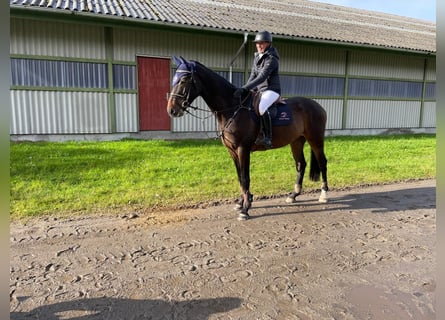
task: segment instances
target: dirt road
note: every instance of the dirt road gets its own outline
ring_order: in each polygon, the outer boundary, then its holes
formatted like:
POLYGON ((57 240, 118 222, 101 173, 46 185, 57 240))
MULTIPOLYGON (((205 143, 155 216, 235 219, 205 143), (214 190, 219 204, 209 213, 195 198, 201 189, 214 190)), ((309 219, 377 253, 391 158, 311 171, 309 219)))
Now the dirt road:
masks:
POLYGON ((330 203, 319 204, 316 194, 301 195, 297 204, 286 204, 283 199, 256 201, 251 210, 252 220, 239 222, 231 204, 202 209, 146 214, 135 217, 89 217, 70 219, 29 221, 26 225, 11 223, 10 319, 110 319, 317 319, 416 319, 435 319, 436 260, 435 195, 435 179, 390 185, 376 186, 347 191, 330 192, 330 203))

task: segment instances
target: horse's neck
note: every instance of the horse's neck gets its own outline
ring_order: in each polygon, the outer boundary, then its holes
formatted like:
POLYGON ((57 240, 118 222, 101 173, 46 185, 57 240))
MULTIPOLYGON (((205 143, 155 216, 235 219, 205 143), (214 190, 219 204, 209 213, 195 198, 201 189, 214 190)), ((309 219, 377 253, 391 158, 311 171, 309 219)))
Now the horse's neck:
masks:
POLYGON ((225 113, 235 106, 233 106, 233 100, 232 95, 234 87, 230 83, 220 76, 209 69, 203 69, 205 70, 204 74, 206 75, 201 78, 203 89, 201 95, 204 100, 211 110, 218 113, 225 113))

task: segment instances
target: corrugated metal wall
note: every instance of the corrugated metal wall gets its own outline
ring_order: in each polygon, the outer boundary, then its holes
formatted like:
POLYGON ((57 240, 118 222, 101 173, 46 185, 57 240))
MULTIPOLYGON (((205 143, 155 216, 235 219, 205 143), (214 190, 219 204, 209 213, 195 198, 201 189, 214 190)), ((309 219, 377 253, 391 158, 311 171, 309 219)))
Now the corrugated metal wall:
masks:
POLYGON ((380 78, 388 78, 422 80, 424 71, 424 58, 420 56, 411 56, 398 54, 380 53, 374 53, 366 51, 352 51, 350 55, 350 61, 348 69, 350 76, 364 76, 380 78))
MULTIPOLYGON (((217 128, 215 118, 211 112, 200 110, 190 110, 192 114, 187 114, 180 118, 172 118, 172 131, 175 132, 208 132, 212 133, 216 132, 217 128), (191 131, 190 128, 194 128, 191 131)), ((198 97, 192 105, 200 109, 209 110, 206 104, 202 98, 198 97)))
POLYGON ((104 93, 86 92, 35 91, 28 90, 24 91, 20 90, 11 90, 11 122, 10 124, 11 132, 15 134, 68 134, 91 133, 107 133, 111 132, 109 124, 108 99, 108 94, 104 93))
POLYGON ((420 102, 412 101, 383 101, 361 100, 349 100, 348 102, 346 122, 346 129, 358 129, 381 128, 413 128, 418 127, 420 116, 420 102))
POLYGON ((131 132, 139 132, 139 114, 137 104, 137 94, 131 94, 117 93, 114 94, 115 104, 116 128, 116 132, 122 133, 131 132))
MULTIPOLYGON (((243 36, 236 37, 220 36, 216 35, 208 36, 197 33, 164 31, 155 30, 149 31, 129 29, 119 29, 115 28, 113 32, 114 36, 114 59, 118 61, 135 62, 135 55, 148 55, 155 56, 170 57, 174 55, 183 57, 190 60, 196 60, 201 62, 212 68, 228 68, 230 61, 242 43, 243 41, 243 36)), ((243 68, 243 59, 238 59, 234 65, 234 68, 243 68)))
POLYGON ((428 58, 427 61, 426 76, 425 80, 430 81, 436 81, 436 60, 431 58, 428 58))
POLYGON ((422 118, 422 122, 421 126, 427 128, 435 128, 436 126, 436 103, 434 102, 425 102, 423 112, 422 118))
POLYGON ((319 74, 342 75, 345 75, 345 50, 334 48, 321 47, 302 45, 291 45, 287 42, 283 43, 283 42, 278 41, 274 44, 279 51, 280 57, 280 72, 285 73, 319 74))
POLYGON ((342 122, 343 104, 343 100, 335 99, 321 99, 317 98, 313 100, 315 100, 326 110, 327 116, 327 120, 326 129, 335 129, 337 130, 342 129, 342 122))
MULTIPOLYGON (((136 74, 136 55, 170 57, 174 55, 200 61, 212 69, 228 72, 229 63, 244 40, 244 35, 230 35, 183 31, 173 31, 145 28, 110 27, 14 18, 11 21, 11 55, 18 59, 24 58, 77 61, 85 63, 102 63, 109 71, 107 57, 112 57, 115 75, 122 73, 128 78, 122 83, 112 78, 117 87, 83 88, 56 88, 37 88, 18 85, 11 90, 12 110, 10 134, 47 134, 137 132, 139 128, 136 74), (108 38, 113 42, 105 44, 108 38), (107 53, 107 48, 113 51, 107 53)), ((428 128, 435 127, 435 113, 436 103, 431 99, 424 102, 423 109, 418 99, 401 99, 397 101, 380 97, 354 99, 349 97, 345 100, 342 92, 347 78, 368 79, 387 79, 418 82, 425 80, 434 83, 436 76, 435 58, 416 55, 375 52, 295 43, 278 39, 274 43, 281 55, 280 72, 287 77, 299 77, 295 83, 300 85, 312 80, 316 77, 319 94, 313 97, 326 109, 328 116, 327 129, 416 128, 420 125, 428 128), (334 83, 339 87, 335 90, 324 90, 322 86, 332 86, 334 83)), ((172 120, 172 132, 216 132, 215 117, 203 111, 193 111, 194 115, 172 120)), ((246 52, 242 52, 233 66, 234 72, 238 72, 237 80, 242 72, 250 70, 254 46, 249 38, 246 52)), ((199 98, 193 105, 206 109, 206 104, 199 98)), ((27 64, 20 62, 20 67, 25 68, 27 64)))
POLYGON ((38 20, 19 19, 12 17, 10 28, 10 50, 11 54, 23 54, 39 56, 76 58, 89 59, 105 59, 105 44, 103 28, 99 26, 54 22, 38 20))

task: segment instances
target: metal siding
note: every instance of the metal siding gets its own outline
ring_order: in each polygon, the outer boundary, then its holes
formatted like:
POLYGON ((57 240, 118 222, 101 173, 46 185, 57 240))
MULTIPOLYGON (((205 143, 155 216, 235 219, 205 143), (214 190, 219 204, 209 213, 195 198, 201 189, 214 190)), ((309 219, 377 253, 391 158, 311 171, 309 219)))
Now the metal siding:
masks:
POLYGON ((105 93, 81 92, 38 91, 31 91, 11 90, 11 104, 12 110, 10 134, 71 134, 94 133, 106 133, 110 132, 108 121, 109 117, 108 107, 108 95, 105 93))
POLYGON ((335 99, 313 99, 316 101, 324 108, 327 114, 327 120, 326 129, 342 129, 342 116, 343 104, 343 100, 335 99))
POLYGON ((429 127, 434 128, 436 127, 436 102, 425 102, 423 110, 422 125, 422 127, 429 128, 429 127))
POLYGON ((11 17, 10 34, 10 53, 43 56, 62 57, 96 59, 106 59, 104 35, 103 27, 88 25, 36 20, 23 19, 11 17))
POLYGON ((419 123, 420 109, 420 102, 414 101, 382 101, 360 100, 349 100, 347 108, 346 129, 368 129, 391 128, 413 128, 418 127, 419 123))
MULTIPOLYGON (((113 32, 114 38, 114 59, 118 61, 123 61, 134 62, 136 55, 141 55, 165 57, 169 57, 174 55, 183 57, 190 60, 196 60, 212 68, 228 68, 230 61, 242 43, 243 39, 241 35, 235 38, 214 35, 210 36, 203 35, 199 33, 185 33, 155 30, 148 30, 146 31, 140 30, 115 28, 113 32)), ((242 68, 243 59, 240 57, 235 61, 234 68, 242 68)))
POLYGON ((425 80, 430 81, 436 81, 436 59, 430 58, 428 59, 427 60, 427 66, 426 71, 425 80))
POLYGON ((284 44, 276 43, 275 45, 279 52, 280 56, 280 72, 291 73, 323 74, 341 75, 345 75, 345 54, 344 50, 328 47, 319 47, 299 46, 294 43, 292 44, 284 44))
POLYGON ((385 54, 366 52, 357 52, 353 51, 350 56, 349 73, 350 76, 363 76, 383 78, 405 79, 416 80, 423 80, 424 66, 424 57, 391 54, 385 54))
POLYGON ((138 117, 137 98, 137 94, 122 94, 114 94, 116 114, 116 132, 138 132, 138 117))
POLYGON ((186 114, 185 116, 178 118, 172 118, 172 132, 216 132, 217 129, 216 122, 214 115, 210 111, 207 105, 201 97, 198 97, 193 103, 193 105, 199 108, 205 110, 189 110, 193 115, 186 114))

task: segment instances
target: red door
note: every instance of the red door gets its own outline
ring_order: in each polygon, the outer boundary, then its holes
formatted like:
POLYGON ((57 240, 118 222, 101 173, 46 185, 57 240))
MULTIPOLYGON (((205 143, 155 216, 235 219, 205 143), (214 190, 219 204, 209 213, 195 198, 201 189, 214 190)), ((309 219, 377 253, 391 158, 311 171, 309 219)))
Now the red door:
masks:
POLYGON ((170 59, 166 58, 142 57, 137 57, 138 79, 139 107, 139 113, 140 131, 157 130, 170 130, 170 118, 166 109, 167 103, 166 96, 170 89, 170 59))

